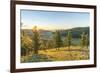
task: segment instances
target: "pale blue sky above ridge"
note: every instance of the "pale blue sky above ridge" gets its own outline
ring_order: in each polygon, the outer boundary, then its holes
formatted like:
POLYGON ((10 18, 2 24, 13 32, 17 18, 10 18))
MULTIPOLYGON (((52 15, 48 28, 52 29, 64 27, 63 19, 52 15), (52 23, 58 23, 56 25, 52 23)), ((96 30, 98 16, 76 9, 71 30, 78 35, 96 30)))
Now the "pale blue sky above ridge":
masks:
POLYGON ((56 29, 65 29, 77 27, 85 27, 89 26, 90 22, 90 14, 86 12, 81 13, 83 12, 65 12, 57 11, 59 12, 53 11, 43 11, 29 10, 21 10, 21 23, 23 23, 22 28, 29 29, 33 27, 31 26, 36 26, 42 29, 49 29, 47 30, 51 29, 49 30, 56 29))

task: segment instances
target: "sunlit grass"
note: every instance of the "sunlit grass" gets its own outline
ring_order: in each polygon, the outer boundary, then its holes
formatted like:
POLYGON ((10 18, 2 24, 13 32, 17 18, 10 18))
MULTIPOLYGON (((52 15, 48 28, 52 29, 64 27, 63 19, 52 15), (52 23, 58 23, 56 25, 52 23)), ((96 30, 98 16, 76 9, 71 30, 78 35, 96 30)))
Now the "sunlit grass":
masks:
POLYGON ((56 48, 44 50, 39 50, 39 54, 37 55, 33 54, 32 56, 32 54, 29 56, 21 57, 21 62, 41 62, 54 61, 64 61, 77 60, 85 60, 89 59, 89 49, 85 48, 82 49, 80 46, 71 46, 70 49, 70 51, 68 47, 62 47, 58 49, 60 50, 56 50, 56 48), (23 59, 25 60, 22 60, 23 59))

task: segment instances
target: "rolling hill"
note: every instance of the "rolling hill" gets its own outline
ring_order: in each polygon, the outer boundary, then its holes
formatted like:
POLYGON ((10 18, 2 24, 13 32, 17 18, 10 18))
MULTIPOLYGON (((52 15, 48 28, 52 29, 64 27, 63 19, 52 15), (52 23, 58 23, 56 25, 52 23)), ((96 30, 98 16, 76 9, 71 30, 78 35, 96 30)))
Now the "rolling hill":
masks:
MULTIPOLYGON (((69 30, 72 34, 73 39, 74 38, 78 38, 82 36, 80 35, 84 32, 89 35, 89 27, 77 27, 75 28, 68 29, 64 30, 59 30, 61 34, 62 37, 65 37, 67 34, 69 30)), ((41 29, 40 31, 39 29, 40 37, 47 39, 50 39, 54 32, 55 31, 45 30, 41 29)), ((21 32, 23 32, 27 34, 31 37, 35 34, 32 32, 32 29, 21 29, 21 32)))

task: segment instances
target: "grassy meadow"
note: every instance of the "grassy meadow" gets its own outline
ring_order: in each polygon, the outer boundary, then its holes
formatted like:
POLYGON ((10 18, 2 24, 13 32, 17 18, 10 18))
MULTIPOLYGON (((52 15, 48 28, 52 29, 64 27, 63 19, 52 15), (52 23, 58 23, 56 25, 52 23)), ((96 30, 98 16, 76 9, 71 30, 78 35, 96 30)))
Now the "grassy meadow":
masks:
POLYGON ((80 60, 88 60, 89 58, 89 49, 85 48, 83 51, 79 46, 71 46, 71 48, 69 51, 68 47, 62 47, 58 50, 54 49, 56 48, 47 50, 43 51, 45 50, 39 50, 39 54, 35 55, 37 54, 34 54, 30 53, 30 54, 26 56, 22 56, 21 59, 22 64, 24 61, 24 63, 31 62, 43 62, 58 61, 65 61, 80 60))

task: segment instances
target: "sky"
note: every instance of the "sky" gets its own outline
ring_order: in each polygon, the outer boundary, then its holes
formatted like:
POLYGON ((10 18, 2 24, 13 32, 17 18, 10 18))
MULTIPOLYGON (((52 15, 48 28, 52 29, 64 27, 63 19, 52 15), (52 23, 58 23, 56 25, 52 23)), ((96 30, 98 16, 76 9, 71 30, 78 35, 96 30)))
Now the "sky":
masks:
POLYGON ((85 27, 89 26, 90 22, 90 14, 86 12, 71 12, 57 11, 46 11, 32 10, 21 10, 21 21, 22 25, 21 28, 24 29, 31 29, 35 26, 37 26, 37 28, 42 29, 51 30, 64 29, 68 29, 76 27, 85 27))

